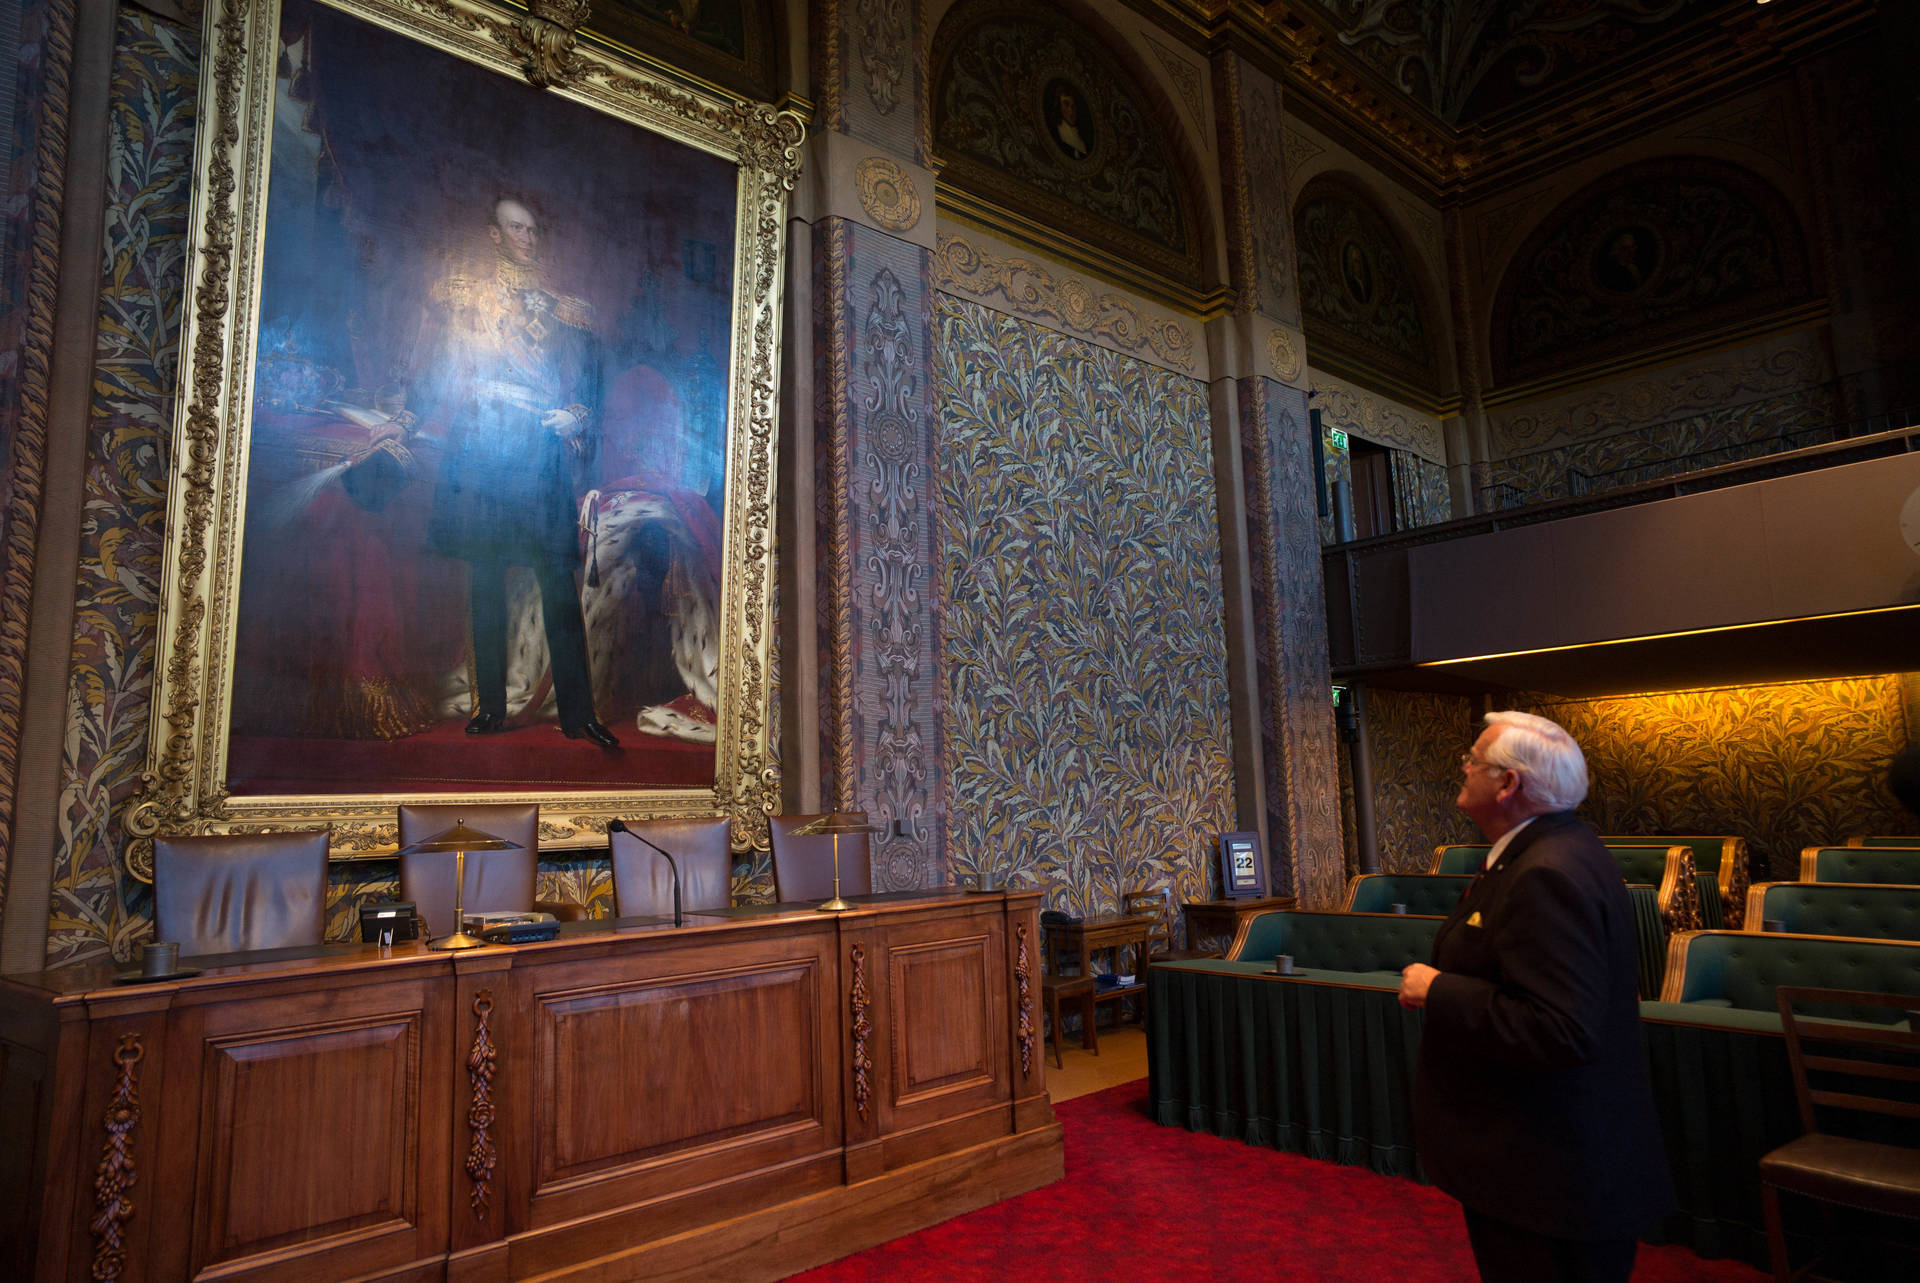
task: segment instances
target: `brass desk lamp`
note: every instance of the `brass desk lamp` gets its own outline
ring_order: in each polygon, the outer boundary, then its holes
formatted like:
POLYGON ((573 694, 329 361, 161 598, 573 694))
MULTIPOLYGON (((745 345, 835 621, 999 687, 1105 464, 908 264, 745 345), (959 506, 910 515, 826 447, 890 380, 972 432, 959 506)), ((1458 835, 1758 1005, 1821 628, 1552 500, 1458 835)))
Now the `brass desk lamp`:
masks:
POLYGON ((877 833, 883 831, 880 827, 854 819, 847 813, 830 813, 792 830, 791 836, 831 835, 833 839, 833 897, 815 906, 818 911, 845 911, 857 907, 842 897, 841 888, 838 841, 842 833, 877 833))
POLYGON ((487 942, 464 931, 464 863, 466 854, 471 851, 524 849, 521 844, 475 830, 457 820, 455 825, 429 838, 413 843, 399 851, 398 856, 453 851, 456 858, 456 929, 453 934, 435 939, 428 947, 435 951, 458 950, 484 946, 487 942))

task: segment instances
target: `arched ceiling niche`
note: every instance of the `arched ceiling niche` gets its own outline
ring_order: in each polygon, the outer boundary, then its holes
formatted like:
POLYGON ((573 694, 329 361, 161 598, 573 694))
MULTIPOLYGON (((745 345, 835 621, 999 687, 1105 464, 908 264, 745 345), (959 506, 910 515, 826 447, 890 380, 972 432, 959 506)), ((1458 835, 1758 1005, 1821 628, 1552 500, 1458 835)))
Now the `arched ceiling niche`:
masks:
POLYGON ((1501 275, 1492 315, 1489 348, 1495 385, 1503 387, 1668 350, 1694 350, 1787 323, 1816 295, 1802 228, 1786 198, 1763 178, 1737 165, 1696 155, 1639 161, 1596 180, 1555 207, 1526 238, 1501 275))
POLYGON ((1204 190, 1186 142, 1176 131, 1181 115, 1123 42, 1097 30, 1092 19, 1071 5, 1037 6, 1025 0, 963 0, 947 13, 935 34, 931 64, 931 122, 943 210, 996 232, 1026 241, 1160 300, 1200 312, 1216 304, 1211 231, 1199 192, 1204 190))
POLYGON ((1294 208, 1294 227, 1302 317, 1312 364, 1428 409, 1440 398, 1443 382, 1434 353, 1435 341, 1424 274, 1417 259, 1370 194, 1350 174, 1328 170, 1304 184, 1294 208))

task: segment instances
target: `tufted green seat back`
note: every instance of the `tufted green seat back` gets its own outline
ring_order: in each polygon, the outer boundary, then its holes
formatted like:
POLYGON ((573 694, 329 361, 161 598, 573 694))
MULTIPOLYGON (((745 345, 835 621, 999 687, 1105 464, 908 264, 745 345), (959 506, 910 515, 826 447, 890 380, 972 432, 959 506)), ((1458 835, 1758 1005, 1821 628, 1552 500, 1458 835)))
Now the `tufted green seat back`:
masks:
POLYGON ((1360 913, 1388 913, 1395 902, 1405 904, 1407 913, 1413 915, 1444 916, 1451 912, 1458 899, 1473 882, 1471 875, 1417 875, 1371 874, 1356 876, 1350 889, 1349 911, 1360 913))
POLYGON ((1802 856, 1802 881, 1920 885, 1920 848, 1864 847, 1820 847, 1806 849, 1802 856))
MULTIPOLYGON (((1920 886, 1847 883, 1777 883, 1761 887, 1761 921, 1780 920, 1786 933, 1911 941, 1920 941, 1920 886)), ((1747 929, 1756 931, 1762 923, 1748 922, 1747 929)))
MULTIPOLYGON (((1781 984, 1920 995, 1920 944, 1836 939, 1828 937, 1717 931, 1703 932, 1686 940, 1683 970, 1677 981, 1677 1000, 1756 1011, 1776 1011, 1775 990, 1781 984)), ((1851 1019, 1882 1021, 1898 1017, 1889 1010, 1861 1009, 1862 1014, 1828 1013, 1851 1019)), ((1675 977, 1669 977, 1668 996, 1674 996, 1675 977)))
POLYGON ((1428 962, 1441 918, 1413 916, 1283 911, 1259 915, 1252 923, 1246 940, 1235 961, 1269 960, 1281 954, 1293 955, 1297 968, 1349 972, 1397 972, 1412 962, 1428 962))

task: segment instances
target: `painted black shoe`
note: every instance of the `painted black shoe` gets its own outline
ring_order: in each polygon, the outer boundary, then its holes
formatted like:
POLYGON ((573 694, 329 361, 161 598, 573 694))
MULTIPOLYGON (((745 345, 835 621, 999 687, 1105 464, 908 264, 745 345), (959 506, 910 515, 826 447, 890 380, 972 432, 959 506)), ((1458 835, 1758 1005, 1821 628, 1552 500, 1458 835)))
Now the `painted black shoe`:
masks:
POLYGON ((616 752, 621 750, 621 745, 610 729, 597 720, 591 719, 578 726, 562 728, 564 736, 571 739, 587 739, 606 751, 616 752))
POLYGON ((497 733, 505 729, 505 718, 492 712, 482 711, 473 716, 465 728, 465 734, 476 735, 497 733))

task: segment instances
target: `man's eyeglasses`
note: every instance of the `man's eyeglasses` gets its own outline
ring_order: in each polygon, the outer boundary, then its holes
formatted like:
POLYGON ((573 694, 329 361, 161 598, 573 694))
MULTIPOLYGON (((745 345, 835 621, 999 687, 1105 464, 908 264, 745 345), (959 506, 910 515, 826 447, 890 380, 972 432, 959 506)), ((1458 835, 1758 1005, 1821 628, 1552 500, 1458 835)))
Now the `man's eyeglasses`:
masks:
POLYGON ((1460 764, 1463 771, 1469 771, 1476 767, 1488 767, 1498 770, 1504 771, 1513 769, 1503 765, 1477 758, 1470 751, 1461 755, 1460 764))

